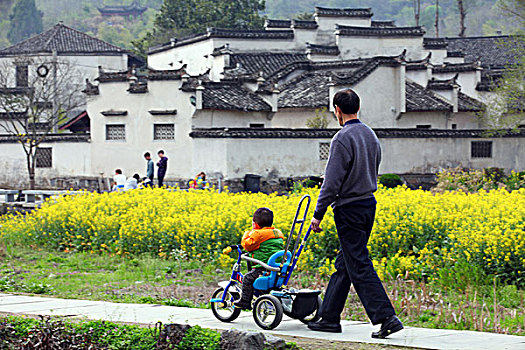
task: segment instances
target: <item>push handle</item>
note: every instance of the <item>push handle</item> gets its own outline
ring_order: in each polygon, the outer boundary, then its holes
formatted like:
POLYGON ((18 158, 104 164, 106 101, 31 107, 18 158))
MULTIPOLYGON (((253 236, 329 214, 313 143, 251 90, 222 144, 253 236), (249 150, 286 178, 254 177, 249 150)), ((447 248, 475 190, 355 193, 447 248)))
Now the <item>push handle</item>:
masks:
POLYGON ((296 212, 291 228, 289 235, 286 242, 283 258, 280 265, 280 269, 282 272, 282 266, 286 263, 287 259, 287 253, 289 249, 290 244, 295 231, 296 224, 300 224, 299 232, 298 232, 292 253, 292 258, 297 248, 298 242, 300 238, 301 234, 308 211, 310 205, 311 199, 310 195, 306 194, 301 198, 297 208, 296 212), (303 213, 302 218, 300 218, 301 210, 303 206, 303 203, 306 203, 303 213))

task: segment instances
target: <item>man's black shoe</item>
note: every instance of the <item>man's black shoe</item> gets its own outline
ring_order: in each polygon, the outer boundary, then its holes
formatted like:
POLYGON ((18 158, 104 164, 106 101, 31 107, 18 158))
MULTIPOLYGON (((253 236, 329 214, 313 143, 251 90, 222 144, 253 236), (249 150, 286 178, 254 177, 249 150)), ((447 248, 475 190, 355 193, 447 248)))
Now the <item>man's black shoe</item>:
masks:
POLYGON ((341 333, 342 331, 341 325, 338 323, 332 323, 327 321, 321 320, 317 322, 312 322, 308 323, 308 328, 314 331, 327 332, 337 333, 341 333))
POLYGON ((372 338, 379 338, 383 339, 390 335, 403 329, 404 328, 402 323, 398 318, 396 315, 390 317, 383 322, 379 331, 377 332, 373 332, 372 334, 372 338))

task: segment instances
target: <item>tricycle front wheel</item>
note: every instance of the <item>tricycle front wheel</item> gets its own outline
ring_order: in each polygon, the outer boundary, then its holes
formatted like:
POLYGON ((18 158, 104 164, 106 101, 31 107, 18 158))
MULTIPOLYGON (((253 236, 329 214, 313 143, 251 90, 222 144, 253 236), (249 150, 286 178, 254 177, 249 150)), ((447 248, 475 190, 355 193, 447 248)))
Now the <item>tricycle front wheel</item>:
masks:
MULTIPOLYGON (((228 302, 230 306, 224 304, 219 302, 211 302, 211 308, 214 315, 217 319, 223 322, 231 322, 235 320, 241 314, 241 309, 236 308, 232 305, 235 300, 234 295, 228 291, 225 297, 225 302, 228 302)), ((215 290, 212 295, 212 299, 221 299, 224 292, 224 290, 222 287, 215 290)), ((237 298, 239 297, 237 294, 237 298)))
POLYGON ((283 307, 279 299, 272 295, 263 295, 256 299, 253 309, 253 313, 254 319, 258 326, 262 329, 269 330, 276 328, 280 323, 282 319, 283 315, 283 307))

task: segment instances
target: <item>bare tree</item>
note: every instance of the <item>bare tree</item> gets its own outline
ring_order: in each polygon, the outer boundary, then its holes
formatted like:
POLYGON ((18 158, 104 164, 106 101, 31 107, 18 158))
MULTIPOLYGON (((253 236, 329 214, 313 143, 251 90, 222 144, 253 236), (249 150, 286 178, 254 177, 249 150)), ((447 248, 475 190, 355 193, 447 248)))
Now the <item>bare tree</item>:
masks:
POLYGON ((54 58, 44 59, 38 59, 27 57, 21 57, 11 60, 4 60, 0 66, 0 132, 11 137, 20 143, 26 156, 26 162, 29 178, 30 189, 35 189, 35 172, 38 150, 40 145, 47 140, 52 133, 57 130, 57 126, 65 121, 70 113, 76 110, 86 103, 81 91, 80 74, 73 64, 69 62, 60 62, 55 55, 54 58))
POLYGON ((414 15, 415 21, 415 25, 418 26, 419 26, 421 10, 421 0, 413 0, 414 15))
POLYGON ((436 0, 435 18, 435 25, 434 23, 435 29, 435 37, 438 38, 439 36, 439 0, 436 0))
POLYGON ((464 38, 466 29, 465 25, 465 21, 467 13, 467 9, 466 8, 463 0, 457 0, 457 2, 458 9, 459 15, 460 27, 459 36, 464 38))

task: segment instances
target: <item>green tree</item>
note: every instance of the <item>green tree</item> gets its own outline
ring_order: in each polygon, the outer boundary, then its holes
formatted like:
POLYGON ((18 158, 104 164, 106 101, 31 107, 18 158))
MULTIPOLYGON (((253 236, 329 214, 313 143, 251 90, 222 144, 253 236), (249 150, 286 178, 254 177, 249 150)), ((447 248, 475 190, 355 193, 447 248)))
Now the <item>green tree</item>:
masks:
POLYGON ((316 116, 310 118, 306 121, 306 125, 308 128, 317 129, 324 129, 328 128, 329 122, 329 120, 327 114, 327 107, 322 107, 324 108, 316 109, 315 114, 316 112, 316 116))
POLYGON ((164 0, 159 12, 155 18, 153 30, 149 32, 140 40, 132 42, 136 49, 143 54, 149 46, 168 41, 172 37, 181 37, 206 31, 206 27, 214 27, 236 29, 262 28, 264 22, 264 18, 260 16, 259 12, 265 10, 265 0, 164 0))
POLYGON ((11 43, 15 43, 23 40, 31 36, 31 35, 41 33, 43 30, 43 25, 42 21, 43 13, 36 8, 35 0, 17 0, 12 10, 10 17, 10 28, 8 34, 8 38, 11 43))

